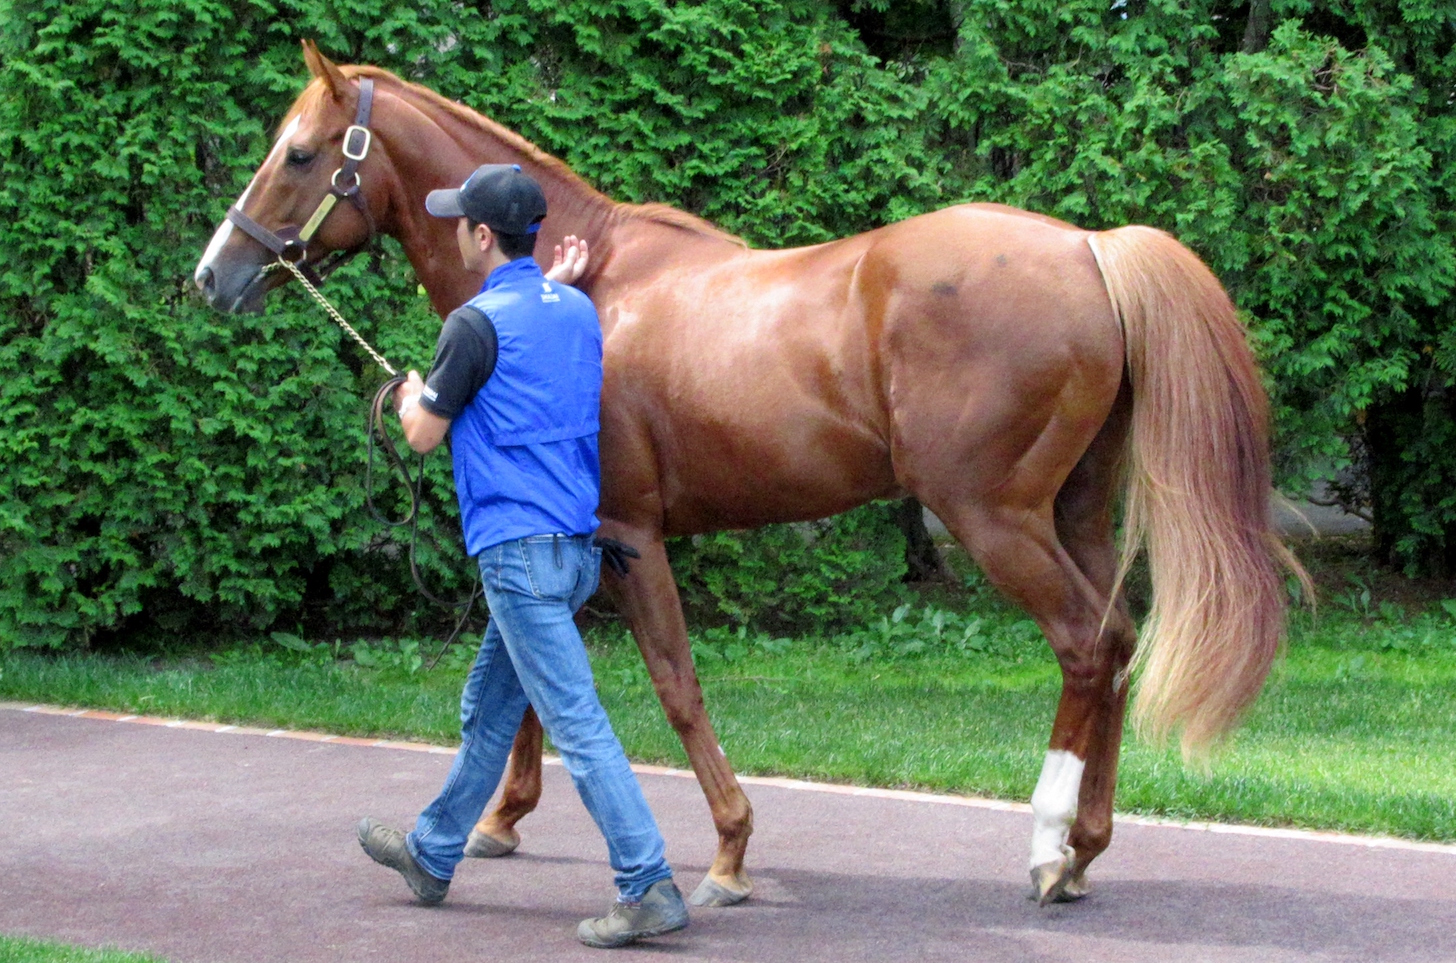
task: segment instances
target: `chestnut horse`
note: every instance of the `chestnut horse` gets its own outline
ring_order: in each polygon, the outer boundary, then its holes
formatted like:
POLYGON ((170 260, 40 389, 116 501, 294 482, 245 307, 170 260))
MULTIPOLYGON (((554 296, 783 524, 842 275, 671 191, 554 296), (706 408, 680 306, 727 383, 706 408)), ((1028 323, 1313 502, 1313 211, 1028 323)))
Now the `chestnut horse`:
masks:
MULTIPOLYGON (((307 220, 311 237, 287 253, 311 265, 325 252, 361 248, 376 229, 398 239, 441 316, 474 294, 482 281, 461 268, 453 223, 426 215, 425 193, 458 184, 480 163, 517 163, 542 184, 550 204, 539 251, 571 234, 590 239, 592 260, 578 284, 598 305, 606 343, 602 417, 602 533, 637 546, 643 555, 624 579, 606 575, 706 796, 720 843, 694 903, 729 905, 752 891, 743 864, 753 813, 707 718, 664 537, 821 518, 872 500, 914 495, 941 520, 997 587, 1026 610, 1043 631, 1062 668, 1062 693, 1032 805, 1031 878, 1042 903, 1084 895, 1088 865, 1110 844, 1115 780, 1137 632, 1119 590, 1130 556, 1147 547, 1155 600, 1139 646, 1138 718, 1154 735, 1180 729, 1185 753, 1210 744, 1231 727, 1262 685, 1284 630, 1284 564, 1300 570, 1270 532, 1267 402, 1246 338, 1225 291, 1197 257, 1165 233, 1136 225, 1098 233, 999 205, 962 204, 826 245, 762 252, 692 216, 661 205, 616 204, 517 134, 458 104, 373 66, 335 66, 305 42, 312 80, 287 115, 275 145, 236 206, 246 217, 222 223, 195 272, 200 290, 221 311, 251 311, 288 276, 257 237, 294 238, 307 220), (353 204, 315 215, 348 146, 354 157, 343 184, 353 204), (1125 493, 1123 546, 1114 543, 1114 505, 1125 493)), ((541 727, 528 711, 499 804, 476 828, 489 850, 507 853, 520 842, 514 825, 540 798, 541 727)))

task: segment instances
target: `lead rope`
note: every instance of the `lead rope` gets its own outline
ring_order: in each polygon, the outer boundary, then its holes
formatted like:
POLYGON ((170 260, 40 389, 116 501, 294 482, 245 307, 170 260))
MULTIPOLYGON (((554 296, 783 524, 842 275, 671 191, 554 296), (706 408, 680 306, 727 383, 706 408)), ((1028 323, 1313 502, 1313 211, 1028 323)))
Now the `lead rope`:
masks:
POLYGON ((355 341, 392 377, 399 378, 397 370, 355 330, 306 276, 296 263, 280 257, 276 263, 282 265, 290 271, 309 293, 340 327, 355 341))
POLYGON ((408 467, 383 427, 383 409, 398 385, 406 380, 404 376, 396 375, 379 387, 370 408, 367 428, 366 489, 366 506, 376 519, 392 527, 410 525, 410 534, 408 558, 411 575, 418 592, 434 604, 447 609, 462 609, 454 628, 425 668, 432 670, 464 630, 475 603, 483 593, 483 582, 478 572, 469 597, 462 602, 448 602, 439 598, 426 588, 417 566, 417 558, 419 509, 424 479, 424 455, 418 456, 416 474, 412 479, 408 467), (410 497, 410 508, 402 519, 390 519, 373 502, 373 468, 376 437, 390 462, 405 481, 410 497))
POLYGON ((440 599, 426 588, 417 567, 418 521, 424 478, 424 455, 419 456, 414 477, 382 425, 382 409, 397 387, 407 380, 345 320, 340 313, 305 275, 296 263, 279 257, 276 263, 288 269, 333 320, 391 376, 378 390, 370 406, 367 428, 366 489, 366 506, 375 519, 391 527, 410 525, 409 560, 410 572, 417 589, 428 600, 444 608, 462 610, 454 628, 426 668, 431 671, 464 630, 475 603, 483 593, 483 584, 478 574, 469 597, 465 601, 452 603, 440 599), (387 457, 404 481, 409 495, 409 510, 402 519, 391 519, 376 507, 373 497, 373 470, 376 436, 387 457))

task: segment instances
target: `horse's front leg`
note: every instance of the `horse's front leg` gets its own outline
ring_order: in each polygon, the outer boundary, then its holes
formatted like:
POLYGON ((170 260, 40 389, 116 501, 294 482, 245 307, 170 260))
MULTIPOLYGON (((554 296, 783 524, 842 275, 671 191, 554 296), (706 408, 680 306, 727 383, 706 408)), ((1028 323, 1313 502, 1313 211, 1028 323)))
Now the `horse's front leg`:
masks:
POLYGON ((499 802, 494 810, 483 815, 470 834, 464 853, 467 857, 499 857, 513 852, 520 845, 520 834, 515 828, 517 822, 536 808, 541 796, 543 739, 542 727, 533 708, 528 706, 514 742, 499 802))
POLYGON ((705 795, 719 836, 718 850, 709 872, 690 899, 694 905, 721 906, 736 904, 749 896, 753 886, 742 864, 752 827, 752 808, 737 780, 710 723, 695 670, 682 609, 661 533, 604 521, 601 533, 635 546, 642 557, 631 562, 629 574, 620 579, 608 571, 605 576, 619 603, 641 652, 666 715, 679 737, 705 795))

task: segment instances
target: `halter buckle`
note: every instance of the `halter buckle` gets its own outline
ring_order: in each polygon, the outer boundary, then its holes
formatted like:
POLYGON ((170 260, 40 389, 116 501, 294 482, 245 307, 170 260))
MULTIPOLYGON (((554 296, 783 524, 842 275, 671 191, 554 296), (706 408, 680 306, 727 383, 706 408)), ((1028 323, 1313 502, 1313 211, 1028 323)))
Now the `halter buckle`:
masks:
POLYGON ((370 149, 372 142, 372 132, 367 128, 356 124, 349 126, 346 130, 342 147, 343 155, 348 159, 358 162, 364 160, 370 149))

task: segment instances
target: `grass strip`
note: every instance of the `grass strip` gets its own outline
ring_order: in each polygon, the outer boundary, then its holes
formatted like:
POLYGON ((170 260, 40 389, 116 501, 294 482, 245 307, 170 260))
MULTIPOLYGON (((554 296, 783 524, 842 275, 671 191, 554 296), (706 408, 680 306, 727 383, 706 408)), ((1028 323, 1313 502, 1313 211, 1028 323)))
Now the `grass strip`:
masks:
POLYGON ((0 960, 4 963, 165 963, 164 959, 153 955, 128 952, 108 947, 95 949, 21 937, 0 935, 0 960))
MULTIPOLYGON (((1247 721, 1205 772, 1185 767, 1173 751, 1126 740, 1117 799, 1119 811, 1184 818, 1386 834, 1425 840, 1456 841, 1456 641, 1427 632, 1419 645, 1391 644, 1389 634, 1332 630, 1328 622, 1301 629, 1247 721)), ((696 647, 709 713, 730 758, 739 772, 1027 800, 1035 784, 1060 689, 1057 667, 1042 643, 991 654, 940 651, 908 658, 863 657, 831 646, 721 635, 696 647)), ((14 652, 0 656, 0 697, 234 723, 452 743, 458 738, 458 697, 467 653, 463 649, 441 670, 422 671, 411 642, 391 662, 387 646, 369 649, 369 669, 321 650, 310 653, 255 646, 202 657, 163 658, 14 652)), ((630 757, 683 767, 687 761, 660 708, 634 646, 621 635, 594 635, 591 653, 604 703, 630 757)))
MULTIPOLYGON (((1121 758, 1118 811, 1181 818, 1386 834, 1456 842, 1456 659, 1442 655, 1367 655, 1359 674, 1338 676, 1342 662, 1323 653, 1291 652, 1243 726, 1206 772, 1185 766, 1175 752, 1127 738, 1121 758)), ((1041 672, 1015 671, 1003 678, 951 664, 922 666, 914 673, 881 667, 849 670, 802 659, 796 666, 745 663, 731 676, 704 679, 708 705, 726 751, 740 772, 789 775, 857 784, 954 792, 1027 801, 1034 787, 1059 693, 1059 676, 1049 660, 1041 672)), ((603 697, 615 725, 635 757, 683 767, 687 761, 645 684, 614 687, 603 682, 603 697)), ((615 663, 598 663, 606 676, 615 663)))

